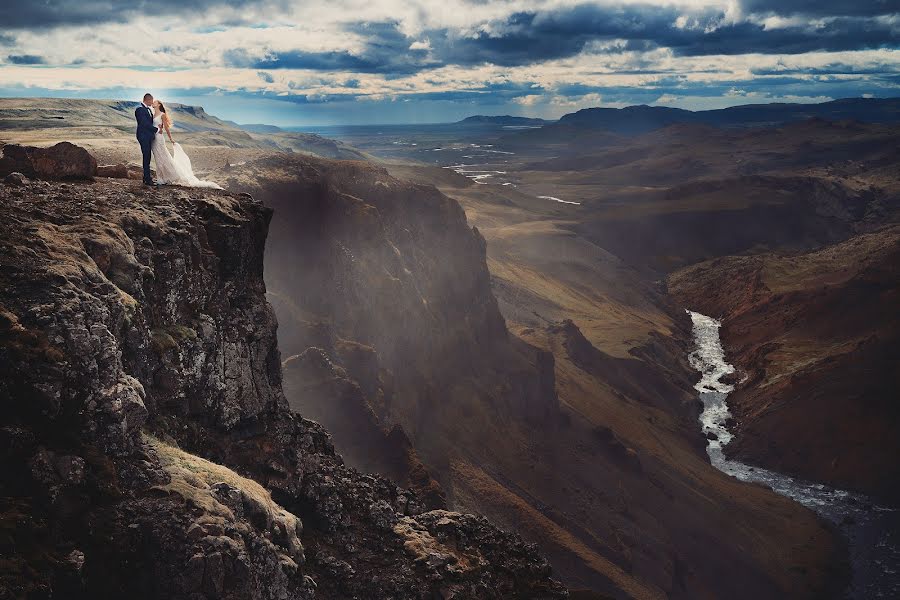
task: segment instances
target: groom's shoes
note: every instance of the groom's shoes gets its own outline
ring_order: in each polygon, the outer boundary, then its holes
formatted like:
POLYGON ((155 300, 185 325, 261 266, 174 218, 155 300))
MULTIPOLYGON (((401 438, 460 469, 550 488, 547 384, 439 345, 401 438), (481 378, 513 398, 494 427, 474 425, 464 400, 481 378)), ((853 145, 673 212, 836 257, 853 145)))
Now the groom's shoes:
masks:
POLYGON ((143 185, 148 186, 154 187, 158 187, 158 183, 153 181, 143 181, 143 185))

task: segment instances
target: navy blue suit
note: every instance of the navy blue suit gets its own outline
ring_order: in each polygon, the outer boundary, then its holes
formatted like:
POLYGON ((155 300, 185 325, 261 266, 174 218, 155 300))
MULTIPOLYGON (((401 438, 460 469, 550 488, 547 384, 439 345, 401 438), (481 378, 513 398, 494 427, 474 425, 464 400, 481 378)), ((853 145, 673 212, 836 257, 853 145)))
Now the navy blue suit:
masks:
POLYGON ((151 110, 142 104, 135 111, 135 115, 137 123, 136 136, 141 148, 143 159, 143 179, 144 183, 153 183, 150 168, 152 143, 159 129, 153 124, 153 116, 151 110))

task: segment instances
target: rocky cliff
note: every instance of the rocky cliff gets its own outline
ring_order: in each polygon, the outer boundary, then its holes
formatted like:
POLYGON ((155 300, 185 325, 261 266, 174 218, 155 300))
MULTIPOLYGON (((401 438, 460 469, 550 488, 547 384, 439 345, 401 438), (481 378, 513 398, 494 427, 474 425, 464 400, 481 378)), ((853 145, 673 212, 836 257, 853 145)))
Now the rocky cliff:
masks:
POLYGON ((406 435, 434 469, 445 474, 449 459, 511 419, 551 423, 558 414, 552 356, 509 335, 493 294, 485 259, 485 243, 478 231, 470 228, 460 205, 431 186, 413 184, 393 178, 385 170, 368 163, 338 162, 280 155, 251 162, 224 172, 228 188, 250 192, 277 211, 266 256, 267 281, 282 324, 281 344, 290 399, 301 412, 313 414, 335 432, 337 445, 357 463, 390 474, 417 469, 417 458, 405 457, 406 435), (320 387, 344 380, 343 402, 322 402, 320 387))
MULTIPOLYGON (((128 180, 75 183, 33 182, 18 177, 0 187, 0 397, 4 407, 0 429, 0 556, 0 597, 133 598, 553 598, 566 596, 535 549, 478 517, 424 507, 440 505, 440 496, 428 498, 346 467, 323 427, 290 411, 281 387, 282 368, 273 312, 265 297, 262 255, 272 211, 247 195, 180 189, 147 190, 128 180)), ((358 287, 349 301, 365 302, 364 288, 358 287)), ((346 348, 348 356, 366 357, 365 349, 346 348)))

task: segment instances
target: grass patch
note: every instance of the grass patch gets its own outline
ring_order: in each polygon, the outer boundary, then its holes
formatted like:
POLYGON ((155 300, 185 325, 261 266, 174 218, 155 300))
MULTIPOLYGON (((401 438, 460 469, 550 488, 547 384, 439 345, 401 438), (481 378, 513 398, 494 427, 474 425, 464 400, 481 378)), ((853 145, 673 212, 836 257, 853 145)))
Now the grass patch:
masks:
POLYGON ((223 481, 240 491, 268 513, 268 522, 274 524, 299 547, 297 536, 299 529, 299 521, 296 516, 289 512, 273 501, 269 492, 257 482, 242 476, 230 469, 174 447, 148 434, 143 434, 144 441, 154 449, 159 457, 162 468, 170 475, 170 482, 155 488, 181 496, 185 501, 202 510, 209 516, 234 521, 236 516, 229 507, 221 503, 213 493, 212 486, 223 481))
POLYGON ((195 330, 187 326, 175 324, 155 329, 151 331, 151 345, 155 352, 161 355, 170 350, 176 349, 180 349, 181 342, 196 340, 198 336, 195 330))

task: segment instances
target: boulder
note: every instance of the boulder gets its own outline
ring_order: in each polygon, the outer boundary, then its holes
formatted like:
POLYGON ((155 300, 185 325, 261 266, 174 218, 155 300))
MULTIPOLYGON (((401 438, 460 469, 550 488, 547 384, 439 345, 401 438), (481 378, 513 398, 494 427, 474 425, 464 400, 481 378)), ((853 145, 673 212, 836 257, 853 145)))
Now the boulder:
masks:
POLYGON ((97 174, 97 163, 95 159, 88 151, 83 148, 68 142, 61 142, 49 148, 41 148, 11 144, 3 147, 3 155, 0 159, 0 177, 16 172, 32 178, 47 180, 76 179, 90 179, 97 174))
POLYGON ((129 178, 129 171, 128 166, 122 163, 111 165, 102 165, 98 166, 96 176, 101 177, 125 179, 129 178))
MULTIPOLYGON (((127 178, 135 180, 143 180, 143 172, 141 167, 137 165, 127 165, 127 178)), ((155 169, 151 169, 151 173, 155 178, 155 169)))
POLYGON ((22 173, 14 172, 7 175, 4 179, 4 181, 7 185, 20 186, 26 185, 28 182, 28 180, 22 173))

